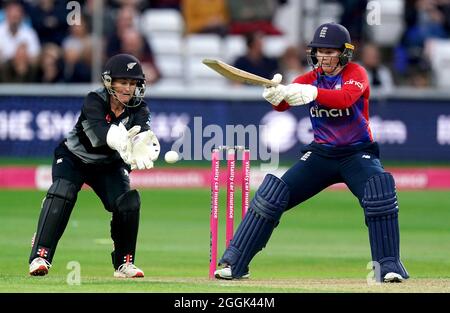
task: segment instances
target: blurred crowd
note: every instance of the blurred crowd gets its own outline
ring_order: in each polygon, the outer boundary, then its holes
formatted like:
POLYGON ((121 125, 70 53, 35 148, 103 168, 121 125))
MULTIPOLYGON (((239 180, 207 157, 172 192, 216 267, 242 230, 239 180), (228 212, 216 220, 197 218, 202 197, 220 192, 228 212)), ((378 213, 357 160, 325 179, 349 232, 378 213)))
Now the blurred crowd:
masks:
MULTIPOLYGON (((247 47, 246 53, 235 60, 234 64, 240 68, 268 78, 281 71, 287 81, 309 70, 306 61, 306 43, 288 46, 280 57, 275 58, 263 55, 263 37, 269 35, 283 35, 282 31, 274 24, 274 17, 278 9, 292 0, 163 0, 156 1, 136 0, 106 0, 103 21, 103 57, 107 58, 117 53, 131 53, 142 61, 148 83, 155 83, 162 77, 150 45, 140 26, 142 12, 167 8, 179 10, 185 21, 185 34, 202 33, 213 33, 222 36, 239 34, 245 36, 247 47)), ((91 82, 94 43, 92 34, 95 0, 79 0, 81 11, 80 22, 73 25, 67 22, 68 11, 66 1, 50 0, 4 0, 0 13, 0 83, 80 83, 91 82)), ((394 85, 407 85, 417 87, 428 87, 433 85, 429 54, 427 48, 428 41, 433 38, 450 39, 450 0, 404 0, 403 24, 405 29, 397 45, 386 47, 367 40, 366 16, 367 0, 323 0, 340 4, 342 9, 339 22, 348 28, 357 49, 355 60, 367 68, 371 85, 390 91, 394 85)))

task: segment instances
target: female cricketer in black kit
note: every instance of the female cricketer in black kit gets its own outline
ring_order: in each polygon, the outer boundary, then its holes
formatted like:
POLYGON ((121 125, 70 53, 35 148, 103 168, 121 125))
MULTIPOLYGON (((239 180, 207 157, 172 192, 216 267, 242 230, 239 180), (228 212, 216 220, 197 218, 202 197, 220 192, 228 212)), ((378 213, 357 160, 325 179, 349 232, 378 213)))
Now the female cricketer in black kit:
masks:
MULTIPOLYGON (((410 277, 400 260, 398 213, 398 207, 394 180, 391 174, 385 171, 380 163, 378 145, 373 139, 369 125, 368 111, 370 90, 366 72, 362 67, 355 63, 350 62, 354 49, 347 29, 340 24, 326 23, 317 28, 310 46, 309 61, 314 70, 296 78, 291 85, 265 88, 263 97, 272 104, 275 110, 284 111, 292 106, 309 105, 310 117, 314 133, 314 141, 302 149, 303 154, 299 161, 286 172, 280 179, 270 174, 266 176, 250 205, 249 212, 239 226, 233 239, 218 264, 224 266, 216 271, 215 277, 221 279, 248 278, 249 274, 248 265, 257 252, 263 249, 271 236, 273 230, 278 224, 282 213, 310 198, 332 184, 344 182, 358 199, 365 213, 365 222, 368 228, 375 279, 380 282, 400 282, 410 277)), ((281 74, 276 74, 272 80, 281 83, 281 74)))
POLYGON ((125 278, 144 277, 144 272, 134 265, 135 253, 139 222, 140 198, 137 190, 130 190, 129 173, 131 169, 148 169, 153 167, 153 162, 159 155, 159 141, 150 129, 150 113, 143 99, 145 91, 145 79, 140 62, 133 55, 119 54, 109 59, 102 74, 103 87, 88 94, 85 99, 78 122, 65 140, 55 149, 52 167, 52 183, 43 202, 31 253, 29 260, 29 274, 35 276, 42 276, 48 273, 58 242, 66 227, 79 191, 84 183, 88 184, 100 198, 106 210, 112 213, 111 231, 114 247, 112 254, 112 262, 115 270, 114 277, 125 278))

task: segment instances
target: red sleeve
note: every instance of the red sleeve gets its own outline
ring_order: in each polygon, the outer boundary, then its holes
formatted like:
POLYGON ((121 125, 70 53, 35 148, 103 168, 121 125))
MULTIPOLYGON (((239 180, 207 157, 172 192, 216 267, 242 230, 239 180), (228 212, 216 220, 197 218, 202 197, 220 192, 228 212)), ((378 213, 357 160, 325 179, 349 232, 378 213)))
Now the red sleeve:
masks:
MULTIPOLYGON (((306 84, 311 84, 315 81, 317 76, 315 71, 311 71, 306 73, 295 78, 293 82, 291 83, 306 84)), ((284 111, 290 108, 290 105, 284 100, 277 106, 272 106, 274 110, 279 111, 284 111)))
POLYGON ((344 109, 353 105, 368 89, 369 84, 367 74, 364 69, 364 68, 354 63, 350 63, 344 70, 343 77, 343 85, 340 90, 333 90, 318 88, 318 92, 316 100, 321 104, 329 108, 344 109))

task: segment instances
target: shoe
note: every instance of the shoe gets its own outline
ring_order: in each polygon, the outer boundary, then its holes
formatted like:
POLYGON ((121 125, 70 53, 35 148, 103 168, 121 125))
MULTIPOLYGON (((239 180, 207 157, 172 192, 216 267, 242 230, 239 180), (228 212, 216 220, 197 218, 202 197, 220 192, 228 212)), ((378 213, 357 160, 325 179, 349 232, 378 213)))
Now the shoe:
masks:
POLYGON ((114 277, 119 278, 140 278, 144 277, 144 272, 133 264, 134 263, 123 263, 114 273, 114 277))
POLYGON ((230 266, 225 266, 224 268, 216 270, 214 273, 215 278, 220 279, 228 280, 237 279, 247 279, 251 276, 249 275, 251 274, 247 273, 242 276, 238 278, 236 278, 232 277, 232 273, 231 268, 230 266))
POLYGON ((48 271, 51 266, 51 264, 45 259, 40 257, 36 257, 31 263, 29 267, 29 271, 30 275, 35 276, 44 276, 48 274, 48 271))
POLYGON ((390 272, 386 274, 383 279, 383 282, 388 283, 400 283, 404 281, 406 279, 399 274, 392 272, 390 272))

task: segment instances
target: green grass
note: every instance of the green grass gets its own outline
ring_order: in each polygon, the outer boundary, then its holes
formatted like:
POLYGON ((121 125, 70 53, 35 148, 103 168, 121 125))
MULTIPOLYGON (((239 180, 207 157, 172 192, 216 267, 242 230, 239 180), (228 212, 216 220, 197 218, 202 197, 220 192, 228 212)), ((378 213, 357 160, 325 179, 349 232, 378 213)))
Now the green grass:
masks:
MULTIPOLYGON (((52 164, 52 157, 47 158, 17 157, 14 158, 10 157, 0 157, 0 166, 27 166, 50 165, 52 164)), ((384 160, 383 158, 383 165, 386 167, 417 167, 421 168, 428 167, 450 167, 450 161, 426 161, 384 160)), ((192 160, 179 162, 172 164, 167 164, 164 160, 164 151, 155 163, 155 167, 159 168, 163 167, 210 167, 210 161, 196 161, 192 160)), ((295 163, 296 159, 288 160, 282 159, 279 164, 280 167, 289 167, 295 163)), ((252 161, 252 167, 256 168, 261 164, 267 164, 266 162, 256 161, 252 161)))
MULTIPOLYGON (((65 232, 59 244, 50 273, 47 277, 29 277, 27 272, 31 237, 35 229, 40 210, 40 203, 45 194, 41 191, 0 191, 0 244, 2 269, 0 273, 0 292, 305 292, 450 292, 450 198, 448 192, 430 191, 399 192, 402 259, 411 276, 410 280, 404 284, 375 286, 368 285, 366 279, 368 272, 366 266, 370 258, 367 229, 364 224, 363 212, 354 197, 348 191, 326 191, 285 214, 266 248, 256 256, 251 265, 252 280, 227 282, 211 281, 207 279, 209 257, 209 190, 191 190, 149 190, 141 191, 142 204, 136 264, 145 271, 146 278, 139 280, 113 280, 110 253, 113 246, 108 234, 110 217, 92 191, 82 191, 65 232), (81 264, 81 285, 67 285, 66 280, 70 270, 65 267, 72 260, 81 264)), ((220 251, 223 251, 224 231, 223 215, 225 198, 221 193, 221 218, 220 251)), ((240 203, 237 196, 236 205, 240 203)))

